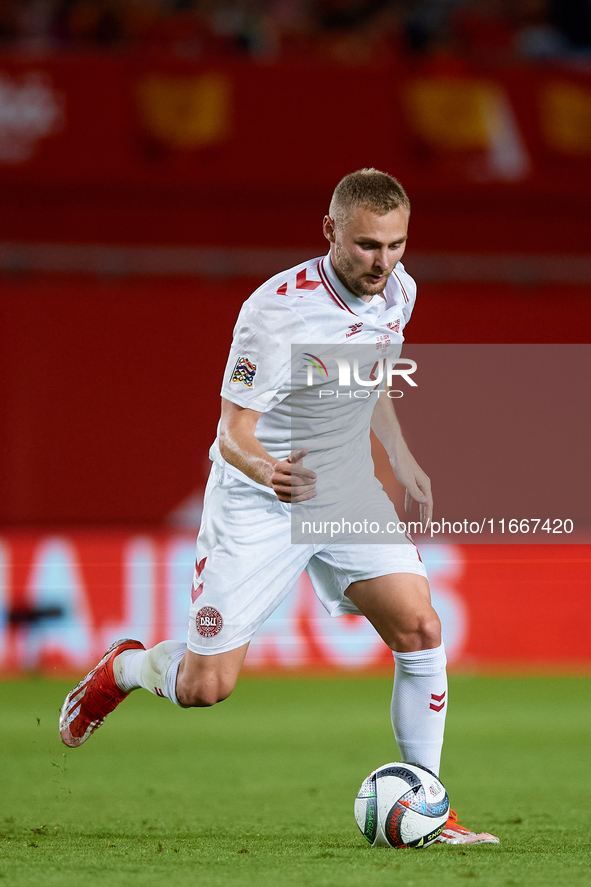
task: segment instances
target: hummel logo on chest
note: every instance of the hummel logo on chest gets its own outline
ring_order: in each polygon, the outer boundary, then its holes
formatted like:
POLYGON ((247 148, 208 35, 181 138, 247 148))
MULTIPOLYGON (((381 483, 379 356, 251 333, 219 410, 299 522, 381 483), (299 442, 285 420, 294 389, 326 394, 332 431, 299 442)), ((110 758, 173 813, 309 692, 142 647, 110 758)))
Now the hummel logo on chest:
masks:
POLYGON ((349 330, 351 331, 346 334, 347 338, 352 336, 360 332, 363 326, 363 322, 360 322, 349 326, 349 330))

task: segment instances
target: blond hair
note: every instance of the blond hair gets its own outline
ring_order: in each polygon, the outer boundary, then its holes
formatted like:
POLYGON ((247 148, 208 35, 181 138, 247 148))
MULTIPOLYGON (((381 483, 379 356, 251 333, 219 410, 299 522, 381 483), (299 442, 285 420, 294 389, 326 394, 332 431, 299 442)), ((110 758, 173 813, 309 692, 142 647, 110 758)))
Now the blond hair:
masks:
POLYGON ((410 213, 410 201, 401 184, 392 176, 373 168, 365 168, 347 175, 337 185, 333 193, 329 208, 329 214, 335 224, 340 225, 346 222, 353 208, 364 207, 379 215, 384 215, 401 207, 410 213))

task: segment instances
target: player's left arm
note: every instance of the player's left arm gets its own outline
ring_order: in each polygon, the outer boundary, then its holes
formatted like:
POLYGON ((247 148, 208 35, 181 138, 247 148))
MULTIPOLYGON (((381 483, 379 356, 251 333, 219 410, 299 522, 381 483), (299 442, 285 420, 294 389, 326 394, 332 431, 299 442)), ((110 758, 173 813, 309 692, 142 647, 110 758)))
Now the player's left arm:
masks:
POLYGON ((432 519, 433 503, 430 478, 420 467, 410 452, 405 440, 391 399, 383 391, 377 402, 373 412, 371 425, 372 429, 385 448, 396 479, 405 487, 405 511, 410 512, 413 500, 419 502, 419 516, 424 529, 432 519))

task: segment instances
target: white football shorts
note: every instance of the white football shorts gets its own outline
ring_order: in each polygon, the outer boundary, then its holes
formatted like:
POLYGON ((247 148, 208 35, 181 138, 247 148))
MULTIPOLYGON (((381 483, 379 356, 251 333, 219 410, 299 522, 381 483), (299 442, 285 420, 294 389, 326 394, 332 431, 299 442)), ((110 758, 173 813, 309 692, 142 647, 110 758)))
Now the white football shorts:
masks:
POLYGON ((188 648, 195 653, 209 655, 226 652, 246 644, 292 589, 303 572, 307 572, 317 596, 330 615, 361 614, 344 593, 352 582, 400 572, 427 575, 414 544, 291 544, 291 508, 273 495, 246 484, 214 464, 205 491, 203 519, 197 541, 196 565, 191 594, 188 641, 188 648))

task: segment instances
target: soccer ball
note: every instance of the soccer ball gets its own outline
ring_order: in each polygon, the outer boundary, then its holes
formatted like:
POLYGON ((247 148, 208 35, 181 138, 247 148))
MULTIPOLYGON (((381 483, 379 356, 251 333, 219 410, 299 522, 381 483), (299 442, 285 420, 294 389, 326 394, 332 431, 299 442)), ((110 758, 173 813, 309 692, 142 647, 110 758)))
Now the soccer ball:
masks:
POLYGON ((396 848, 411 847, 425 847, 432 843, 444 829, 449 815, 449 799, 445 788, 433 773, 415 764, 393 762, 382 766, 372 772, 363 782, 355 800, 355 816, 359 829, 372 846, 388 846, 396 848))

